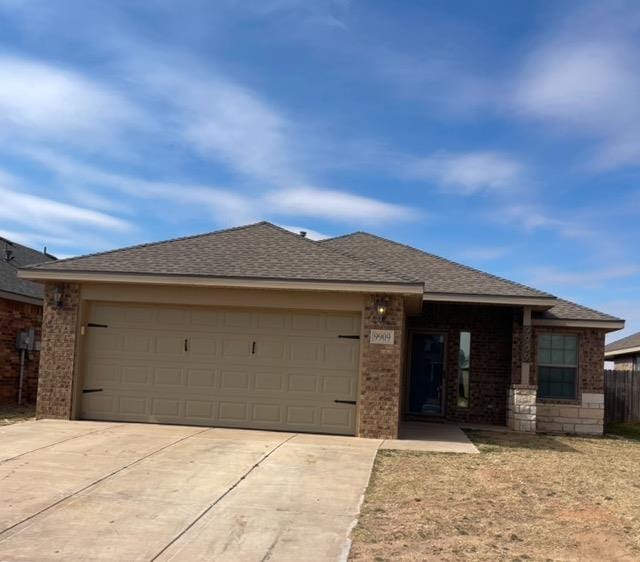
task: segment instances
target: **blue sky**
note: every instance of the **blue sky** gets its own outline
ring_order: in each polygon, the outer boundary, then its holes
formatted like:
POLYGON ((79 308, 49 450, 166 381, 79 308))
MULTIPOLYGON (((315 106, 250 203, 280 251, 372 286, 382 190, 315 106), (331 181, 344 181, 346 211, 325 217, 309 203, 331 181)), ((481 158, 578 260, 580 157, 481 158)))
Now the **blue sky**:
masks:
POLYGON ((636 2, 450 1, 169 0, 0 0, 0 235, 65 256, 217 229, 264 219, 319 237, 365 229, 626 318, 629 331, 640 330, 640 4, 636 2))

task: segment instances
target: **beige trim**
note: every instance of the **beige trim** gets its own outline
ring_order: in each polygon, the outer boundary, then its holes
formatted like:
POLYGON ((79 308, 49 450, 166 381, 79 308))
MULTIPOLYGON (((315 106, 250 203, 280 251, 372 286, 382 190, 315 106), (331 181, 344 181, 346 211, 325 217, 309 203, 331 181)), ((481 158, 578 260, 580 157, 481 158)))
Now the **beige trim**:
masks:
POLYGON ((498 304, 539 307, 546 309, 557 304, 557 299, 554 297, 517 297, 503 296, 449 293, 431 293, 425 292, 423 298, 426 301, 449 302, 477 303, 484 304, 498 304))
POLYGON ((162 275, 73 272, 21 270, 17 273, 19 278, 42 281, 89 282, 122 283, 162 285, 251 288, 298 290, 310 290, 352 292, 407 294, 423 294, 423 285, 419 283, 396 284, 392 283, 377 283, 314 281, 226 278, 186 276, 170 276, 162 275))
POLYGON ((532 319, 532 326, 561 327, 592 328, 603 329, 609 331, 614 331, 624 328, 625 322, 621 320, 622 321, 571 320, 540 319, 532 319))
POLYGON ((3 299, 35 305, 43 307, 43 299, 36 298, 0 290, 0 298, 3 299))
POLYGON ((616 357, 620 355, 632 354, 636 353, 640 353, 640 346, 636 346, 634 347, 624 348, 616 350, 610 351, 605 351, 605 358, 612 357, 616 357))

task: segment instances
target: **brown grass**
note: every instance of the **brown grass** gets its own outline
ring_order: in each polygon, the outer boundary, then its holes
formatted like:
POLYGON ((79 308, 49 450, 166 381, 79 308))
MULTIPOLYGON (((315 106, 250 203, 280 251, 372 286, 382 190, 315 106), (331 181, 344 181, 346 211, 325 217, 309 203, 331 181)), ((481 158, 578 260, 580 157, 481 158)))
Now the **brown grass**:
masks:
POLYGON ((354 531, 351 559, 359 561, 423 560, 524 561, 574 560, 613 561, 640 560, 640 442, 616 438, 581 438, 519 435, 506 433, 468 432, 482 453, 478 455, 382 451, 378 454, 358 525, 354 531))
POLYGON ((0 405, 0 426, 7 425, 24 421, 27 421, 34 418, 35 414, 35 407, 32 405, 25 405, 21 406, 13 405, 0 405))

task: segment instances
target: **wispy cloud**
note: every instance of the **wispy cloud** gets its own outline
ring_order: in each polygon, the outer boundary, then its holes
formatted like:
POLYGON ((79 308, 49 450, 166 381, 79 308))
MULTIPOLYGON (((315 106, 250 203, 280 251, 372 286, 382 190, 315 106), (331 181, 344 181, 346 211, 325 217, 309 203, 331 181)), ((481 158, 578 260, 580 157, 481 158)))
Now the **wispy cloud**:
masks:
POLYGON ((513 100, 515 110, 523 116, 543 121, 557 131, 573 134, 586 134, 598 142, 599 146, 591 164, 603 168, 640 163, 640 143, 637 132, 640 127, 640 42, 637 33, 637 22, 640 17, 640 6, 635 2, 617 2, 605 4, 593 3, 579 3, 577 9, 566 15, 566 19, 540 39, 524 62, 522 71, 515 81, 513 100))
POLYGON ((440 152, 424 158, 409 161, 405 172, 407 177, 433 182, 443 190, 452 194, 469 195, 484 191, 515 191, 522 187, 524 167, 519 161, 512 157, 499 152, 485 151, 457 153, 440 152))
POLYGON ((640 266, 633 265, 617 267, 609 267, 604 263, 601 268, 595 270, 587 271, 572 272, 550 267, 545 267, 535 268, 530 270, 530 277, 534 283, 544 286, 578 286, 582 288, 601 288, 611 281, 631 278, 640 273, 640 266))
POLYGON ((341 221, 355 221, 367 224, 375 224, 386 223, 396 220, 415 220, 419 214, 411 208, 341 191, 322 189, 314 187, 300 187, 302 188, 285 189, 265 194, 264 201, 275 213, 280 214, 319 218, 326 218, 341 221))
POLYGON ((145 114, 124 96, 113 89, 68 69, 28 58, 5 53, 0 55, 0 114, 1 134, 15 142, 15 137, 42 140, 50 139, 61 140, 76 146, 86 145, 88 138, 96 146, 113 141, 123 130, 133 126, 148 124, 145 114))

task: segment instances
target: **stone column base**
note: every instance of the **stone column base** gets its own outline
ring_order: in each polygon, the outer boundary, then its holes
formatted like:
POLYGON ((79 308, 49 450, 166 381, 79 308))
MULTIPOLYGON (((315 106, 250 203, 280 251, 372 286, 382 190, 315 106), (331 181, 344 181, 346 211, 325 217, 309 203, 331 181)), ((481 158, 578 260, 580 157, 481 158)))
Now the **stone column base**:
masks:
POLYGON ((513 385, 509 390, 508 396, 507 413, 507 426, 514 431, 520 432, 535 433, 537 426, 537 407, 536 403, 537 387, 528 385, 513 385))

